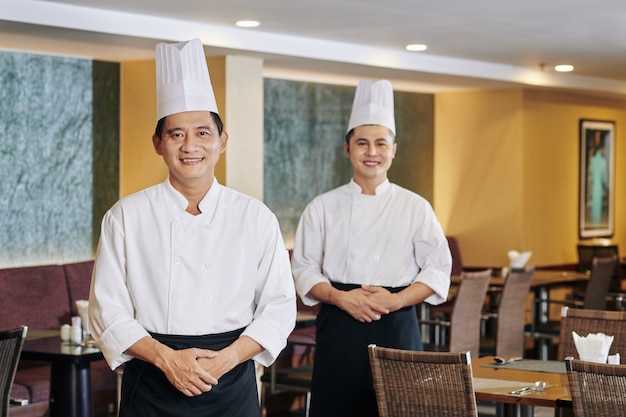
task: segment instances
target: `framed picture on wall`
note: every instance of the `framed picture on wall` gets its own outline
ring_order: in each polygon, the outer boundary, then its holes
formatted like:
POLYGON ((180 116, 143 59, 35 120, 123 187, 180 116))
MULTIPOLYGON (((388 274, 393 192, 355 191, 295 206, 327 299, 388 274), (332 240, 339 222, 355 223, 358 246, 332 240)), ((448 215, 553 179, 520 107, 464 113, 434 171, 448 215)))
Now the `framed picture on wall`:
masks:
POLYGON ((581 239, 599 237, 611 237, 614 232, 614 181, 615 141, 615 123, 611 121, 603 121, 580 119, 580 148, 579 235, 581 239))

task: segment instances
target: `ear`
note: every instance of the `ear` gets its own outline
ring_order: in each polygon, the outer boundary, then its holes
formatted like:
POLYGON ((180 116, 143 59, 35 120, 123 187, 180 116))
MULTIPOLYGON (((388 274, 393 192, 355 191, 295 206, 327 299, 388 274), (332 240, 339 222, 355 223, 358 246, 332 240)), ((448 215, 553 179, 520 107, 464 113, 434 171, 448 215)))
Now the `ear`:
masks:
POLYGON ((152 138, 153 145, 156 153, 161 156, 163 155, 161 148, 161 140, 155 133, 152 138))
POLYGON ((223 131, 221 136, 220 139, 220 153, 224 153, 226 149, 227 143, 229 137, 226 131, 223 131))
POLYGON ((350 155, 350 150, 349 145, 348 143, 344 143, 344 150, 345 154, 349 159, 350 155))
POLYGON ((393 154, 392 158, 395 159, 397 150, 397 142, 394 142, 393 145, 393 154))

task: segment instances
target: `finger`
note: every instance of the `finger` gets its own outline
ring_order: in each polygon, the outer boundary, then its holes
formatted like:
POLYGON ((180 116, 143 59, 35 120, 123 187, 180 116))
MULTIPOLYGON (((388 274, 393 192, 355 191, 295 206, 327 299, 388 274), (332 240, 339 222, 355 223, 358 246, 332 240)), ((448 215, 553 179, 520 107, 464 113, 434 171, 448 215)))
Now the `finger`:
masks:
POLYGON ((207 373, 202 379, 203 381, 206 385, 216 385, 218 384, 218 380, 214 377, 211 375, 207 373))
POLYGON ((203 392, 202 391, 193 386, 189 387, 186 387, 180 390, 182 393, 188 397, 194 397, 201 394, 203 392))
POLYGON ((214 358, 218 356, 218 352, 216 351, 205 349, 193 348, 194 353, 197 359, 198 358, 206 358, 210 359, 214 358))

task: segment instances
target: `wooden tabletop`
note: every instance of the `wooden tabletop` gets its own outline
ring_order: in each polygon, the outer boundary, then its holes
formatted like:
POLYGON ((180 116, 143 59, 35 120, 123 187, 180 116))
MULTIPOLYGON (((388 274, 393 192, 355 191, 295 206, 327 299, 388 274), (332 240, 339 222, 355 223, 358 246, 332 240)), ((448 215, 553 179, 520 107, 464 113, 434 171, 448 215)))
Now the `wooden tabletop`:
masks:
MULTIPOLYGON (((531 287, 566 284, 579 282, 589 280, 589 275, 583 272, 571 271, 547 270, 536 270, 533 276, 533 279, 531 283, 531 287)), ((490 286, 494 287, 503 286, 505 282, 504 278, 500 276, 493 276, 490 280, 490 286)), ((456 285, 460 284, 462 275, 453 275, 451 278, 451 284, 456 285)))
MULTIPOLYGON (((515 369, 507 365, 497 366, 487 366, 495 363, 493 355, 472 360, 472 368, 474 380, 474 387, 477 400, 482 400, 510 404, 515 404, 547 407, 566 406, 572 402, 566 373, 552 370, 561 366, 555 361, 546 361, 545 371, 515 369), (545 381, 547 385, 544 390, 521 395, 509 394, 514 390, 533 385, 534 381, 545 381)), ((523 367, 524 360, 519 363, 515 364, 516 368, 523 367)), ((536 360, 529 360, 528 364, 538 365, 536 360)), ((537 366, 529 366, 530 369, 537 369, 537 366)), ((563 371, 565 366, 563 362, 563 371)))

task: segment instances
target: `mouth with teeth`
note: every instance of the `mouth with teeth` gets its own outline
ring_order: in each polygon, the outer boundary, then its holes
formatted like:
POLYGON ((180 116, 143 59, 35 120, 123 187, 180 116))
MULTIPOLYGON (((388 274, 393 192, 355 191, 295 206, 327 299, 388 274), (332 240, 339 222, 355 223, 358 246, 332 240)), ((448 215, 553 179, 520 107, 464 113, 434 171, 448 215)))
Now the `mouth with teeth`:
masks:
POLYGON ((204 160, 204 158, 198 157, 196 158, 181 158, 180 161, 185 165, 194 165, 198 164, 204 160))

